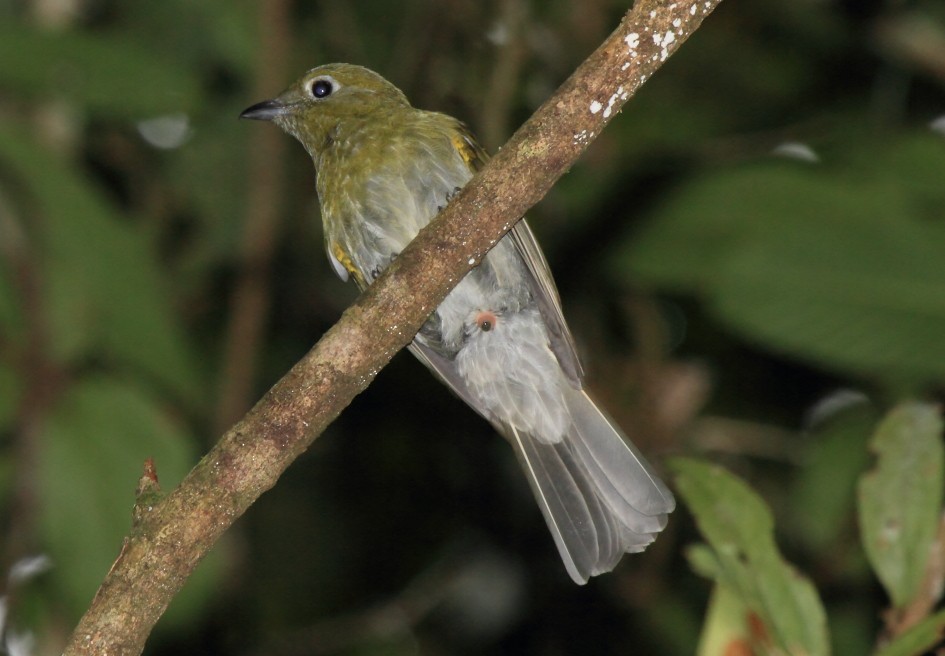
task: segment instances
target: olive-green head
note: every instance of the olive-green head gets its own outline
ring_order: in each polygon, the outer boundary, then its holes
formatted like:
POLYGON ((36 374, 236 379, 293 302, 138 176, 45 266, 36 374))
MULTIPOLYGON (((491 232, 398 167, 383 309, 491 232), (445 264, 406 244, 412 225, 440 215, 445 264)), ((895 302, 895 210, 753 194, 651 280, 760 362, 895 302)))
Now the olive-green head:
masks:
POLYGON ((349 64, 337 63, 320 66, 310 70, 276 98, 255 104, 241 113, 240 118, 272 121, 284 130, 297 138, 313 156, 333 140, 346 125, 353 125, 363 120, 377 120, 398 110, 409 107, 409 102, 400 90, 375 72, 363 67, 349 64))

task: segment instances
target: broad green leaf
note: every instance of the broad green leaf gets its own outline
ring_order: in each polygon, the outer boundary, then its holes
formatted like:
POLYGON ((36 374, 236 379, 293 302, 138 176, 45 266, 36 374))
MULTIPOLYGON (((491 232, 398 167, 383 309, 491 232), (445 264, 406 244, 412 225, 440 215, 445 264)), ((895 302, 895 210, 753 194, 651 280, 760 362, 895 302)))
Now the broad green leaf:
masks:
POLYGON ((937 220, 936 208, 945 204, 945 188, 934 175, 945 169, 945 147, 932 136, 901 138, 890 145, 871 141, 869 156, 856 152, 833 156, 831 167, 768 161, 704 174, 681 187, 652 217, 646 228, 628 242, 616 264, 618 273, 669 291, 698 296, 719 319, 741 334, 772 349, 826 366, 862 375, 885 376, 899 380, 945 379, 945 280, 945 258, 940 257, 945 240, 945 224, 937 220))
MULTIPOLYGON (((741 481, 719 467, 690 459, 676 459, 671 462, 678 492, 694 516, 701 533, 706 539, 717 562, 716 581, 733 591, 760 622, 772 653, 805 654, 811 656, 829 654, 829 643, 824 609, 813 585, 782 558, 774 541, 774 528, 770 512, 762 500, 741 481)), ((697 556, 703 571, 712 571, 706 553, 697 556)))
POLYGON ((933 648, 941 645, 942 638, 945 633, 945 609, 924 619, 875 653, 874 656, 919 656, 928 652, 933 648))
MULTIPOLYGON (((154 458, 162 488, 166 490, 176 485, 196 460, 192 437, 145 392, 126 382, 99 378, 78 382, 62 397, 49 420, 41 442, 38 463, 38 485, 42 503, 40 521, 46 547, 55 564, 55 580, 76 617, 86 607, 119 552, 123 538, 131 529, 135 489, 146 457, 154 458)), ((201 578, 187 585, 181 594, 189 596, 189 600, 175 604, 183 609, 208 597, 219 566, 212 563, 200 571, 201 578)))
POLYGON ((909 374, 922 378, 945 378, 945 272, 945 259, 938 256, 945 243, 945 226, 925 224, 902 216, 887 218, 874 213, 842 214, 825 204, 821 207, 824 217, 790 221, 772 221, 753 241, 731 255, 709 300, 720 318, 737 330, 776 349, 840 368, 864 373, 909 374))
POLYGON ((759 241, 766 243, 765 234, 770 229, 799 221, 812 222, 845 212, 850 203, 858 203, 864 211, 870 204, 854 194, 837 195, 832 182, 823 178, 820 171, 811 171, 795 162, 766 161, 749 166, 707 173, 695 178, 668 197, 664 205, 656 210, 646 228, 631 238, 615 264, 624 272, 641 278, 646 282, 681 292, 696 293, 711 292, 719 286, 730 258, 759 241))
POLYGON ((858 489, 861 536, 868 558, 896 608, 905 606, 920 593, 931 545, 935 539, 942 511, 943 477, 945 470, 945 450, 942 443, 942 418, 933 406, 917 403, 904 403, 892 410, 878 426, 870 445, 877 458, 876 467, 861 477, 858 489))
POLYGON ((143 234, 122 217, 91 182, 22 133, 0 128, 0 161, 17 175, 0 181, 23 188, 39 209, 33 238, 39 250, 37 264, 42 265, 48 296, 46 301, 51 348, 56 358, 63 360, 98 358, 136 366, 187 398, 194 399, 201 389, 195 363, 155 258, 143 234))
POLYGON ((728 656, 732 654, 749 653, 752 638, 747 619, 750 611, 740 596, 722 583, 715 583, 710 598, 702 632, 696 652, 697 656, 728 656))
POLYGON ((715 553, 708 545, 701 543, 697 543, 686 548, 685 555, 693 571, 703 577, 716 580, 721 576, 721 569, 719 561, 715 553))
POLYGON ((125 38, 106 33, 90 34, 44 30, 24 23, 0 22, 0 88, 52 99, 66 99, 101 114, 133 118, 144 118, 157 114, 187 110, 196 105, 199 94, 198 79, 180 66, 174 66, 159 55, 125 38))
POLYGON ((893 143, 887 156, 883 160, 864 152, 862 156, 868 164, 887 173, 893 171, 892 183, 904 187, 914 201, 915 208, 920 213, 927 212, 930 219, 940 216, 938 212, 943 194, 941 179, 941 168, 945 155, 941 138, 931 138, 927 135, 907 135, 893 143))

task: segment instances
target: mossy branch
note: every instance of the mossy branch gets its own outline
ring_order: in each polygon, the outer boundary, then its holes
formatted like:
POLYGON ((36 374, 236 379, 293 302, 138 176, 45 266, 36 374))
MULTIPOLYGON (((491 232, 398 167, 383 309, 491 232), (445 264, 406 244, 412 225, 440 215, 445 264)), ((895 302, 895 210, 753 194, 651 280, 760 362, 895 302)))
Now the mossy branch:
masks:
POLYGON ((721 0, 679 3, 662 0, 639 0, 617 28, 425 230, 420 234, 323 337, 217 444, 173 491, 141 515, 91 605, 76 628, 65 651, 65 655, 106 654, 113 656, 139 655, 152 628, 196 566, 222 534, 257 499, 371 381, 397 351, 409 343, 426 318, 451 289, 537 200, 541 199, 619 111, 623 105, 701 23, 721 0))

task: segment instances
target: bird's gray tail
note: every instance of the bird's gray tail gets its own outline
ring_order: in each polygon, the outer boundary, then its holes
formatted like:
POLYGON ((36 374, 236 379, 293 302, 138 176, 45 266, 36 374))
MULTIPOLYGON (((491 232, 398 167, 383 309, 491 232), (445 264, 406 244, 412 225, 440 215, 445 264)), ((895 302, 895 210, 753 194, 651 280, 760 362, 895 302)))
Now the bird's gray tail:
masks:
POLYGON ((638 451, 600 410, 584 391, 569 389, 565 393, 572 420, 570 432, 560 441, 549 442, 510 426, 504 431, 512 443, 555 541, 568 572, 575 582, 582 585, 592 576, 613 570, 623 553, 643 551, 666 525, 668 515, 675 507, 674 497, 638 451))

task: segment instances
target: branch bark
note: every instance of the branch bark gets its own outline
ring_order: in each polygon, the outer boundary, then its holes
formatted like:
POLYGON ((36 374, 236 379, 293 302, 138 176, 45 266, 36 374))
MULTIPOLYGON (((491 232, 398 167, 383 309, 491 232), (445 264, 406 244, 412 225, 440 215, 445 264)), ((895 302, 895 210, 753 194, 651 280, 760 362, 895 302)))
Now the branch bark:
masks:
POLYGON ((66 647, 65 655, 106 654, 117 656, 140 654, 151 629, 191 572, 224 531, 264 492, 272 487, 283 472, 413 336, 447 293, 567 170, 627 101, 699 25, 721 0, 679 3, 665 0, 638 0, 616 29, 427 228, 409 246, 306 355, 217 444, 173 491, 157 504, 143 508, 118 557, 66 647))

